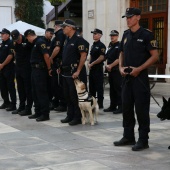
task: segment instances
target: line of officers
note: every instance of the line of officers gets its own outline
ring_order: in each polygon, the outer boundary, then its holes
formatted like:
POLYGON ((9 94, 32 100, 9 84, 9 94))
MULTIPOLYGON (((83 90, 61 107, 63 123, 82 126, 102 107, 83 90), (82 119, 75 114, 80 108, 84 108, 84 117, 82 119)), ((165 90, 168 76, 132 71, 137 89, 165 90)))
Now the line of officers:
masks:
POLYGON ((27 29, 23 35, 16 29, 11 32, 4 28, 0 33, 2 38, 2 42, 0 45, 0 87, 3 103, 0 107, 0 109, 5 109, 8 111, 12 111, 12 114, 18 114, 22 116, 28 115, 29 119, 36 119, 36 121, 44 121, 50 119, 49 114, 52 109, 60 112, 67 111, 67 115, 66 118, 61 120, 62 123, 69 123, 69 125, 76 125, 81 123, 81 113, 78 104, 78 98, 74 83, 74 79, 78 78, 85 83, 87 88, 87 73, 85 63, 87 56, 90 50, 90 59, 88 64, 89 72, 89 87, 87 89, 91 95, 97 97, 100 110, 103 108, 104 92, 103 86, 104 76, 103 71, 104 61, 106 60, 105 72, 108 73, 110 88, 110 106, 103 111, 108 112, 112 111, 115 114, 122 112, 121 93, 121 84, 122 78, 120 74, 118 65, 119 61, 119 46, 120 44, 118 40, 119 32, 113 29, 110 33, 111 41, 106 51, 106 47, 100 40, 103 34, 101 30, 96 28, 92 32, 94 42, 89 51, 89 44, 82 36, 82 30, 80 27, 76 27, 76 23, 72 20, 68 19, 64 21, 55 20, 55 29, 49 28, 46 29, 44 37, 38 37, 34 31, 35 30, 27 29), (15 76, 19 98, 19 107, 16 109, 16 101, 15 76), (32 114, 32 108, 34 102, 34 114, 32 114), (10 38, 11 35, 12 41, 10 38))

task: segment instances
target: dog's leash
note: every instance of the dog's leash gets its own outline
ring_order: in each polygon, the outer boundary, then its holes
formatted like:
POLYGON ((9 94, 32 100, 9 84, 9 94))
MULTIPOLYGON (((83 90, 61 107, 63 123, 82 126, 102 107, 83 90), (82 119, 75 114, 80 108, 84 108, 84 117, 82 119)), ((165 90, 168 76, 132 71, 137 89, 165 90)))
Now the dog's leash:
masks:
POLYGON ((161 108, 160 104, 158 102, 151 93, 148 89, 140 78, 141 77, 137 77, 140 82, 145 88, 150 95, 159 107, 161 108))

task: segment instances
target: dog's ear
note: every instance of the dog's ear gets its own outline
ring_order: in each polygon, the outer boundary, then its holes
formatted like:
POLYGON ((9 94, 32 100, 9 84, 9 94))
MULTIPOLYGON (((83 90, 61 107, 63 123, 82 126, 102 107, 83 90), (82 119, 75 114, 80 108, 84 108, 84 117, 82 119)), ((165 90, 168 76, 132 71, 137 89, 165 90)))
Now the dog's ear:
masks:
POLYGON ((84 83, 81 85, 81 90, 87 89, 86 88, 86 87, 84 83))
POLYGON ((164 102, 165 104, 169 102, 162 96, 163 100, 163 104, 164 102))

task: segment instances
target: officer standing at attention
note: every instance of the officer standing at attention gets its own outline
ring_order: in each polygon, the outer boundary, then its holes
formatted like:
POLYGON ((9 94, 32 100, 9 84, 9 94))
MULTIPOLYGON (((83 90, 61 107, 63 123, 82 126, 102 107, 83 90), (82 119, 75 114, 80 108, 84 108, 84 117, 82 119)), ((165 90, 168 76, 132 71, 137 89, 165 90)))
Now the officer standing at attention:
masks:
POLYGON ((4 100, 4 102, 0 107, 0 109, 5 109, 5 107, 7 111, 11 111, 16 110, 16 93, 14 80, 15 78, 15 66, 13 60, 14 62, 14 54, 13 43, 11 39, 10 41, 10 31, 4 28, 3 28, 1 32, 0 32, 2 39, 2 44, 0 44, 0 87, 2 99, 4 100), (10 93, 11 103, 9 100, 9 95, 10 93))
POLYGON ((31 51, 33 46, 30 42, 29 44, 28 40, 16 29, 11 32, 11 36, 13 40, 13 44, 15 52, 16 67, 16 74, 17 88, 19 96, 19 108, 11 113, 14 114, 19 114, 22 116, 31 115, 32 113, 31 109, 32 107, 33 102, 32 98, 31 81, 31 68, 30 61, 31 51))
POLYGON ((69 37, 68 38, 65 43, 63 52, 62 61, 62 71, 61 73, 63 77, 63 83, 64 93, 67 103, 67 117, 60 122, 64 123, 69 123, 69 125, 76 125, 81 123, 81 114, 80 109, 78 103, 78 98, 74 82, 74 79, 78 78, 83 67, 85 63, 88 49, 85 48, 85 43, 84 39, 76 34, 76 25, 74 21, 69 19, 66 19, 62 26, 64 34, 69 37))
POLYGON ((104 75, 103 70, 103 63, 105 55, 106 48, 104 44, 100 41, 100 39, 102 36, 102 32, 101 30, 96 28, 97 29, 93 29, 95 30, 90 32, 93 33, 93 38, 94 42, 91 48, 90 55, 90 61, 88 65, 89 69, 89 91, 92 96, 96 97, 96 93, 97 91, 97 95, 98 101, 99 109, 103 108, 104 91, 103 86, 104 75))
MULTIPOLYGON (((52 28, 47 28, 45 32, 45 36, 43 38, 46 43, 47 50, 49 55, 50 55, 50 50, 51 40, 54 34, 54 29, 52 28)), ((52 98, 53 98, 52 83, 52 78, 50 75, 48 78, 48 84, 47 82, 48 86, 47 84, 48 89, 49 101, 49 106, 50 110, 53 110, 52 98)))
POLYGON ((151 31, 145 29, 140 26, 139 23, 141 13, 140 9, 136 8, 127 8, 125 14, 122 18, 126 17, 127 25, 129 28, 129 30, 125 31, 122 38, 120 50, 121 52, 119 58, 119 69, 122 76, 124 77, 122 89, 122 95, 123 117, 123 127, 124 129, 123 138, 119 141, 114 142, 114 146, 134 145, 132 148, 133 151, 139 151, 144 149, 149 148, 148 142, 150 129, 150 119, 149 115, 150 101, 150 91, 148 75, 147 68, 156 62, 158 59, 157 43, 151 31), (139 132, 139 137, 137 142, 135 142, 135 135, 134 131, 135 123, 134 106, 135 109, 139 126, 138 130, 139 132))
POLYGON ((31 59, 30 59, 32 70, 32 91, 33 99, 35 106, 35 114, 29 116, 29 119, 36 119, 37 122, 42 121, 48 120, 50 119, 49 114, 50 110, 49 109, 49 101, 48 92, 47 88, 48 76, 51 75, 51 69, 49 56, 48 51, 46 47, 46 42, 41 37, 37 37, 34 31, 30 29, 28 29, 24 34, 26 38, 27 38, 29 42, 34 44, 34 46, 31 53, 31 59))
POLYGON ((120 75, 119 68, 119 56, 120 52, 119 48, 120 44, 118 40, 119 34, 119 32, 115 30, 112 30, 110 34, 111 41, 109 45, 108 50, 105 57, 107 61, 106 70, 108 72, 108 76, 110 87, 110 104, 109 108, 105 109, 104 108, 104 112, 112 112, 115 114, 123 113, 122 112, 122 105, 121 94, 121 90, 122 76, 120 75), (118 109, 115 108, 118 106, 118 109))
POLYGON ((64 97, 62 85, 62 77, 61 75, 57 73, 57 68, 58 70, 61 64, 63 48, 66 36, 63 34, 63 30, 62 29, 61 24, 63 24, 63 21, 57 20, 55 22, 55 36, 52 41, 50 49, 50 58, 52 66, 53 71, 52 76, 52 86, 54 98, 53 103, 54 101, 54 106, 58 106, 57 107, 53 109, 56 111, 62 112, 66 111, 66 101, 64 97))

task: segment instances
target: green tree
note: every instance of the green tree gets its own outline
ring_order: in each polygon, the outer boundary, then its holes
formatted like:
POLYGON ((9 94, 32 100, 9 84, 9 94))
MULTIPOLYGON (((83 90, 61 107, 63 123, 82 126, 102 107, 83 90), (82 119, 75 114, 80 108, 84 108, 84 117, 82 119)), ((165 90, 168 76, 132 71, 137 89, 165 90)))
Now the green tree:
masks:
POLYGON ((67 1, 65 0, 49 0, 49 2, 53 5, 57 3, 61 3, 67 1))
POLYGON ((43 14, 43 0, 15 0, 15 15, 18 19, 33 25, 43 28, 45 28, 45 26, 41 18, 42 18, 43 14))

